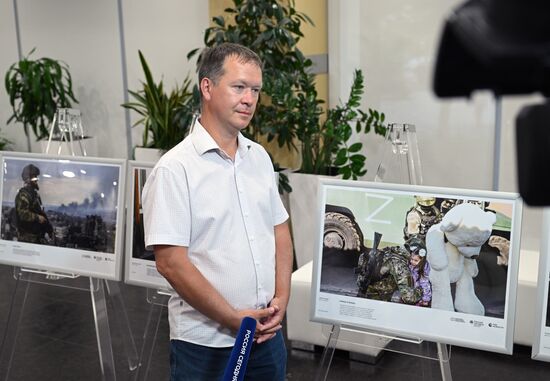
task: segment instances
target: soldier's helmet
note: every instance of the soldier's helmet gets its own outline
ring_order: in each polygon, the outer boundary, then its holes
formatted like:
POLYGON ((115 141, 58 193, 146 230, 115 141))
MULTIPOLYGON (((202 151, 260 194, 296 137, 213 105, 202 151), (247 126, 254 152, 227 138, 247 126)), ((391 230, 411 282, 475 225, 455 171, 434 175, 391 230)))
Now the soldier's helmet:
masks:
POLYGON ((417 203, 421 206, 425 207, 429 207, 435 204, 436 198, 434 197, 414 196, 417 203))
POLYGON ((34 165, 33 164, 29 164, 23 168, 21 176, 23 181, 26 182, 34 180, 37 180, 39 175, 40 175, 40 169, 34 165))
POLYGON ((425 243, 423 239, 417 236, 413 236, 407 240, 404 244, 406 250, 411 254, 419 255, 419 256, 423 257, 427 255, 426 247, 425 243))

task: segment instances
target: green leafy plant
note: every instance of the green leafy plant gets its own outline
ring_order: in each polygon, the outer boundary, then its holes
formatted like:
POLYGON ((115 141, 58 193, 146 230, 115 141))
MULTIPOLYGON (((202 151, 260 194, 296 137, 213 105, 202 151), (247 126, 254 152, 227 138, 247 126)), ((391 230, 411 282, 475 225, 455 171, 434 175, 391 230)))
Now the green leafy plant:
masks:
MULTIPOLYGON (((378 134, 385 134, 384 114, 372 109, 365 111, 360 109, 364 78, 360 70, 356 71, 348 100, 343 105, 324 111, 315 86, 315 75, 311 73, 312 61, 306 58, 296 45, 303 36, 301 28, 304 23, 314 24, 308 16, 296 10, 294 1, 260 0, 233 0, 234 7, 224 9, 225 15, 212 18, 214 25, 205 30, 204 41, 206 46, 211 47, 226 42, 240 43, 254 50, 264 62, 262 98, 247 133, 257 141, 264 137, 268 142, 275 140, 279 146, 298 152, 302 156, 300 172, 314 174, 330 174, 334 169, 345 178, 356 179, 366 173, 362 142, 351 143, 354 129, 358 133, 367 133, 373 130, 378 134)), ((188 53, 188 59, 200 52, 198 48, 188 53)))
POLYGON ((11 65, 5 76, 5 88, 8 94, 13 113, 9 119, 8 123, 14 120, 23 123, 25 133, 27 137, 28 148, 30 152, 29 125, 38 141, 48 136, 48 127, 53 119, 57 108, 71 108, 71 102, 78 103, 72 91, 72 80, 68 65, 61 61, 45 57, 35 60, 29 58, 35 50, 34 48, 25 58, 11 65))
POLYGON ((0 151, 10 150, 12 147, 12 142, 9 140, 3 137, 0 137, 0 151))
POLYGON ((373 129, 376 134, 384 135, 386 130, 384 123, 385 114, 369 108, 366 112, 360 109, 361 98, 364 92, 364 78, 361 70, 355 70, 349 97, 346 103, 328 110, 326 119, 318 125, 305 124, 298 127, 298 135, 301 141, 302 163, 302 171, 307 173, 328 174, 327 168, 336 168, 345 180, 351 178, 355 179, 366 174, 366 156, 361 152, 364 145, 360 142, 351 143, 353 132, 367 134, 373 129))
POLYGON ((181 141, 187 133, 194 113, 198 104, 198 94, 193 92, 190 78, 186 78, 181 87, 177 86, 168 94, 164 90, 163 80, 156 84, 148 65, 141 51, 139 51, 139 56, 145 77, 145 82, 142 82, 143 88, 138 91, 128 91, 135 101, 121 104, 126 108, 137 112, 141 117, 133 126, 144 124, 143 141, 143 147, 160 149, 164 151, 168 150, 181 141))

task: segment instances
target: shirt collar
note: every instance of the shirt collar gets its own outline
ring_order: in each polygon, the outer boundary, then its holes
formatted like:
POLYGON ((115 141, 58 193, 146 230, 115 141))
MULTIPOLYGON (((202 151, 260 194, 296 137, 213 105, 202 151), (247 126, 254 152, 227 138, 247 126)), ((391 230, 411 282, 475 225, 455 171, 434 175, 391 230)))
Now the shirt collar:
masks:
MULTIPOLYGON (((191 133, 191 138, 194 146, 199 155, 203 156, 202 155, 207 152, 214 150, 220 152, 222 151, 218 145, 212 137, 208 132, 201 124, 197 118, 193 130, 191 133)), ((241 158, 247 154, 251 147, 251 141, 243 136, 240 132, 238 135, 238 146, 237 151, 241 158)))

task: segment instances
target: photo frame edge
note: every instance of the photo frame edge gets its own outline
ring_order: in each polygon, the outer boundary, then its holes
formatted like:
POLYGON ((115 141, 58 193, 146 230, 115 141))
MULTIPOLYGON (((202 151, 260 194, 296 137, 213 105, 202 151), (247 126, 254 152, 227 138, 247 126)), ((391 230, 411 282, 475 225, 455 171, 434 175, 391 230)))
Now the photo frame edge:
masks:
MULTIPOLYGON (((119 281, 122 279, 122 243, 125 239, 117 232, 121 231, 124 235, 124 229, 119 229, 121 223, 124 223, 125 195, 125 181, 126 159, 118 158, 106 158, 91 156, 81 156, 59 155, 29 152, 6 151, 0 151, 0 162, 4 162, 6 158, 13 158, 19 160, 26 159, 38 161, 43 160, 50 161, 55 160, 59 160, 85 163, 90 165, 97 164, 104 164, 118 166, 119 170, 119 183, 117 195, 118 200, 117 207, 123 206, 122 214, 118 208, 115 224, 117 231, 114 244, 114 252, 115 260, 114 273, 103 273, 85 270, 77 272, 79 276, 83 276, 100 279, 119 281)), ((19 261, 9 259, 5 259, 3 263, 14 266, 19 267, 58 272, 77 273, 69 269, 60 269, 47 264, 31 264, 19 261)), ((3 182, 0 187, 0 192, 4 192, 3 191, 3 182)), ((3 193, 0 196, 0 204, 3 200, 3 193)), ((4 178, 2 172, 1 178, 4 178)))

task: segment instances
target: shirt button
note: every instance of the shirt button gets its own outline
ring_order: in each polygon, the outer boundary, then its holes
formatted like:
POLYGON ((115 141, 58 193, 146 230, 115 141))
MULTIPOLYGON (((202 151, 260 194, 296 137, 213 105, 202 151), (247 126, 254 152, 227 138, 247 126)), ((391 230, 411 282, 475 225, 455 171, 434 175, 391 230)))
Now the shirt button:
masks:
POLYGON ((250 236, 249 240, 252 241, 254 241, 254 236, 250 236))

